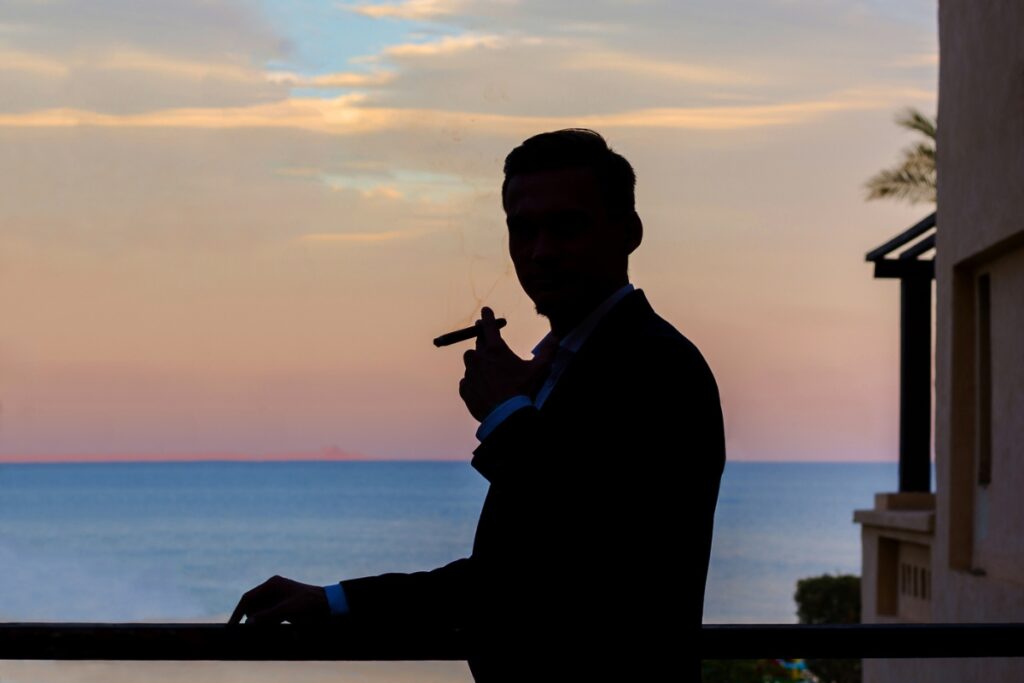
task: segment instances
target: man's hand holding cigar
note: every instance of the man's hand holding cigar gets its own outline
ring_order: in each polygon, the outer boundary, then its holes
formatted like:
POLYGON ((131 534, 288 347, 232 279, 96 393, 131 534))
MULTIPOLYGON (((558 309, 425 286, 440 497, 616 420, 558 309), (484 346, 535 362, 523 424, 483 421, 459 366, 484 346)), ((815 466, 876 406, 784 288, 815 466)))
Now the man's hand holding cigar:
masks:
POLYGON ((481 422, 500 404, 517 395, 533 396, 545 381, 558 344, 549 344, 530 361, 521 359, 510 349, 501 336, 499 326, 490 307, 483 307, 476 325, 479 329, 475 348, 464 352, 465 374, 459 384, 459 392, 471 414, 481 422))

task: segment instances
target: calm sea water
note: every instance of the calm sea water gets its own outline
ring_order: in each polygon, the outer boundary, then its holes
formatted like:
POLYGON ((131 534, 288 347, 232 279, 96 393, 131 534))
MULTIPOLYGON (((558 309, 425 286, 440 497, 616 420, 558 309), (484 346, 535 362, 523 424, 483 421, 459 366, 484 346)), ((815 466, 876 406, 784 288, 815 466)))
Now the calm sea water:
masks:
MULTIPOLYGON (((487 485, 468 464, 429 462, 356 462, 218 463, 151 463, 0 465, 0 621, 205 621, 226 619, 242 592, 276 573, 315 584, 388 571, 414 571, 436 567, 468 554, 487 485)), ((795 622, 793 595, 797 579, 824 573, 860 573, 859 527, 852 523, 852 510, 871 506, 873 493, 896 488, 896 464, 752 463, 728 462, 719 500, 705 611, 705 622, 795 622)))

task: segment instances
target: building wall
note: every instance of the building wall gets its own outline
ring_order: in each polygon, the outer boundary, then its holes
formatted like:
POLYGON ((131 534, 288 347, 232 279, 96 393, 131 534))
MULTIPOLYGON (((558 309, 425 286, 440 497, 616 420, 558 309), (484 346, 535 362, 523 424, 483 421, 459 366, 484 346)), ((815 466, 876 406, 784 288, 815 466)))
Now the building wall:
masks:
POLYGON ((939 92, 937 284, 936 404, 937 524, 933 558, 935 583, 934 620, 1024 620, 1024 372, 1024 40, 1024 4, 1016 0, 940 0, 940 83, 939 92), (985 450, 991 460, 990 484, 979 485, 979 467, 985 450), (981 322, 987 317, 989 330, 983 335, 981 322), (983 314, 986 288, 988 315, 983 314))
MULTIPOLYGON (((933 583, 931 617, 934 622, 1024 622, 1024 38, 1024 3, 1017 0, 939 0, 940 70, 939 98, 936 365, 936 526, 931 558, 933 583)), ((973 681, 1024 681, 1024 657, 1020 659, 865 661, 865 683, 928 681, 934 683, 973 681)))

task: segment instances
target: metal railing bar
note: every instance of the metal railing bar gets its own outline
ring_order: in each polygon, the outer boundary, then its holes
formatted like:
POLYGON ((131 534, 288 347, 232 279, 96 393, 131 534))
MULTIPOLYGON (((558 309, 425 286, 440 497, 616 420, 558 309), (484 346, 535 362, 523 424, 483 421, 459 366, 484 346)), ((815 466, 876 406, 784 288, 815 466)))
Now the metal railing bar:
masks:
MULTIPOLYGON (((459 631, 423 627, 401 628, 340 623, 325 626, 228 626, 221 624, 0 623, 0 660, 103 660, 340 661, 386 661, 465 660, 470 651, 466 638, 459 631)), ((819 659, 1024 657, 1024 624, 885 624, 855 625, 735 624, 703 625, 699 635, 698 650, 705 659, 815 658, 819 659)))

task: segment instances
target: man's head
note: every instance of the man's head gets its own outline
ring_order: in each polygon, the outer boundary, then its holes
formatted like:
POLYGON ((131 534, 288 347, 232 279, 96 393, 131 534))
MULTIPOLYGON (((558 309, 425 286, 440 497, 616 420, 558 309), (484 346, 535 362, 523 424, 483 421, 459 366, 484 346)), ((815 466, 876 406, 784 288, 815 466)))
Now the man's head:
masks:
POLYGON ((505 160, 502 196, 509 232, 509 250, 521 285, 534 302, 539 313, 550 318, 553 326, 570 329, 612 292, 628 282, 628 256, 642 241, 642 224, 634 209, 635 174, 628 161, 610 149, 599 133, 585 129, 567 129, 533 136, 513 150, 505 160))

